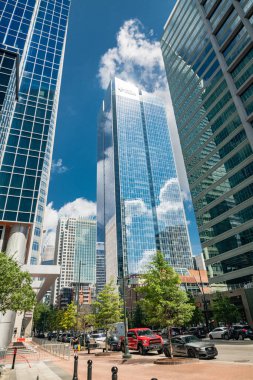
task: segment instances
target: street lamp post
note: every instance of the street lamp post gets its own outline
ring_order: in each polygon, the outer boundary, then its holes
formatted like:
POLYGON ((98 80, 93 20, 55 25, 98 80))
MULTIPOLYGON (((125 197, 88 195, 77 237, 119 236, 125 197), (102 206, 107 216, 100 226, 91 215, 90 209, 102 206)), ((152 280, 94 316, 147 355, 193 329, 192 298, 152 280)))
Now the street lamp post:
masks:
POLYGON ((133 356, 129 353, 128 338, 128 325, 127 321, 126 304, 126 300, 125 283, 125 276, 123 271, 122 285, 123 287, 123 295, 124 313, 124 336, 124 353, 122 354, 122 358, 125 359, 129 359, 133 356))
POLYGON ((130 353, 129 354, 128 337, 128 326, 127 319, 126 306, 125 277, 126 265, 125 267, 126 247, 126 238, 125 217, 125 207, 124 200, 122 200, 121 205, 121 220, 123 221, 122 226, 122 278, 122 288, 123 286, 122 292, 123 296, 124 316, 124 353, 122 354, 122 358, 125 359, 129 359, 132 357, 130 353))

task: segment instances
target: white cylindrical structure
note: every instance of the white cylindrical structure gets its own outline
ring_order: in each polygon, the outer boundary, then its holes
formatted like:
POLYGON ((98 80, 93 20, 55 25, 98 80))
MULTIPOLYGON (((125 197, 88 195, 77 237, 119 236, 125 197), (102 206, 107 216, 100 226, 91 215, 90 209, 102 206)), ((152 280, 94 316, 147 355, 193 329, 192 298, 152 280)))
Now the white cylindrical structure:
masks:
POLYGON ((16 224, 18 225, 14 225, 11 229, 9 238, 7 243, 6 252, 9 256, 13 257, 18 263, 22 265, 25 264, 25 260, 26 248, 28 231, 28 227, 20 224, 16 224))
MULTIPOLYGON (((11 229, 9 238, 7 243, 6 252, 7 255, 12 257, 21 265, 25 264, 26 245, 27 243, 28 227, 20 224, 15 224, 11 229)), ((10 343, 12 338, 15 321, 16 316, 16 312, 11 311, 7 311, 4 315, 0 312, 0 348, 8 347, 10 343)))
POLYGON ((3 315, 4 314, 0 313, 0 348, 6 348, 10 344, 12 337, 15 321, 16 313, 12 311, 8 311, 3 315))

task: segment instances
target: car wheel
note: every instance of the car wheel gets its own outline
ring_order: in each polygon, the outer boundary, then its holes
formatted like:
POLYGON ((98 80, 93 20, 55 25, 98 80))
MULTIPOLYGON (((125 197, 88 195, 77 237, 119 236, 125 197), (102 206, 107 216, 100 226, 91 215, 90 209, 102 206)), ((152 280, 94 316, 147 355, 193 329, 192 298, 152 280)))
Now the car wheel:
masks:
POLYGON ((158 353, 159 355, 163 353, 163 349, 159 349, 161 350, 158 350, 158 353))
POLYGON ((208 336, 210 337, 208 338, 213 339, 213 336, 211 335, 208 336))
POLYGON ((239 334, 238 339, 240 340, 244 340, 244 338, 242 334, 239 334))
POLYGON ((229 340, 229 337, 227 333, 223 335, 223 337, 225 340, 229 340))
POLYGON ((142 345, 139 345, 138 347, 138 351, 141 356, 142 354, 142 356, 146 354, 146 352, 142 345))
POLYGON ((164 353, 166 357, 171 357, 171 356, 170 352, 168 348, 164 348, 164 353))
POLYGON ((188 357, 193 358, 197 357, 196 356, 195 351, 193 349, 189 349, 188 352, 188 357))

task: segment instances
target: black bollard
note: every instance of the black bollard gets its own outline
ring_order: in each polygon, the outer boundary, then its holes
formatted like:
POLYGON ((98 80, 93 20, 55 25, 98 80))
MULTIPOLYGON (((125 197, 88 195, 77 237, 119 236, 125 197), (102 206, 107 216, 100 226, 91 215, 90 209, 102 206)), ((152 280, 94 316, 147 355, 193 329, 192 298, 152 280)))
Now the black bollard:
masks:
POLYGON ((92 360, 88 360, 87 363, 87 380, 92 380, 92 360))
POLYGON ((153 378, 150 380, 159 380, 157 378, 153 378))
POLYGON ((78 380, 78 357, 76 354, 74 357, 74 368, 73 379, 71 380, 78 380))
POLYGON ((112 380, 118 380, 118 368, 116 367, 112 367, 111 371, 112 373, 112 380))
POLYGON ((13 357, 12 365, 12 369, 16 368, 15 367, 15 363, 17 352, 17 348, 14 348, 13 357))

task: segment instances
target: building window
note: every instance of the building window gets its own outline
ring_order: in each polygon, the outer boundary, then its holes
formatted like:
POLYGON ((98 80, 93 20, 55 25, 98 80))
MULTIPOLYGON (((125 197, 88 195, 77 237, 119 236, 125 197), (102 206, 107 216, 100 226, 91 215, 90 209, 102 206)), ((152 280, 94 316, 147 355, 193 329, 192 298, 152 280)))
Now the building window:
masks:
POLYGON ((39 249, 39 243, 35 241, 34 241, 32 246, 32 250, 34 251, 38 251, 39 249))

